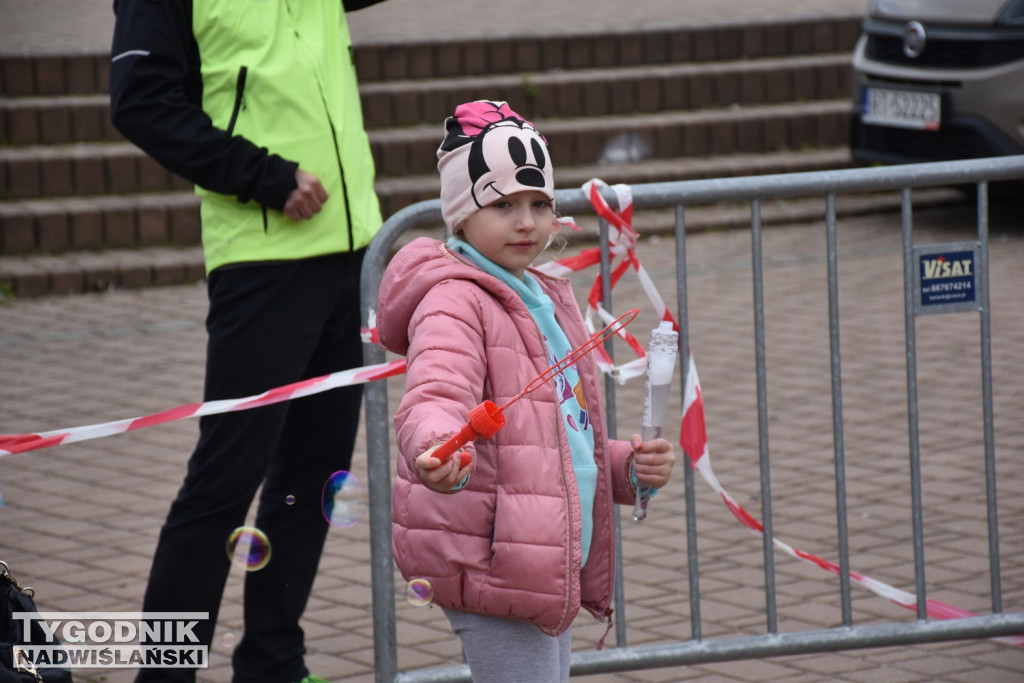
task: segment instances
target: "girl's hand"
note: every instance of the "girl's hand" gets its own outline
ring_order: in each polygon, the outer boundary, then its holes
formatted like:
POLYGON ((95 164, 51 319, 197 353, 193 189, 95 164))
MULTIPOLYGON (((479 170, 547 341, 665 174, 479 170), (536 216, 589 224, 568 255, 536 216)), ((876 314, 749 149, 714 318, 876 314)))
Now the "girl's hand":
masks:
POLYGON ((631 438, 631 445, 634 451, 633 469, 637 477, 641 482, 654 488, 661 488, 668 483, 675 461, 673 446, 663 438, 654 439, 643 443, 639 434, 633 434, 631 438))
POLYGON ((433 457, 432 453, 442 444, 436 444, 417 457, 416 464, 420 480, 431 490, 442 493, 448 493, 454 489, 461 488, 460 484, 467 480, 472 470, 471 463, 460 469, 461 458, 459 452, 454 453, 444 464, 440 459, 433 457))

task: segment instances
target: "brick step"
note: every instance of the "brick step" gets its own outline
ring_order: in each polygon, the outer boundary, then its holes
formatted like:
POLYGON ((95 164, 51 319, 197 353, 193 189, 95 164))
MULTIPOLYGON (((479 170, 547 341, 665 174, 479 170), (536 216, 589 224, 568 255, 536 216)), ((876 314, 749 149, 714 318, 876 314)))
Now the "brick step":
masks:
MULTIPOLYGON (((786 58, 577 70, 445 79, 401 80, 364 84, 360 89, 365 118, 370 129, 421 124, 437 125, 461 102, 484 97, 512 102, 517 111, 531 119, 585 117, 718 107, 836 99, 847 96, 850 90, 849 54, 840 53, 786 58)), ((0 100, 0 145, 62 144, 99 141, 124 141, 109 119, 109 96, 99 94, 12 98, 0 100)))
POLYGON ((0 302, 7 297, 28 297, 85 292, 100 292, 160 285, 177 285, 200 282, 206 278, 201 246, 183 247, 155 246, 124 250, 72 252, 60 255, 41 255, 21 257, 0 257, 0 302))
POLYGON ((109 111, 109 97, 105 94, 88 95, 61 95, 0 99, 0 145, 29 145, 124 140, 111 122, 109 111))
POLYGON ((365 119, 371 129, 426 124, 436 127, 460 103, 482 98, 509 101, 517 112, 531 119, 594 117, 666 111, 698 110, 706 108, 826 100, 848 97, 851 88, 849 53, 770 59, 575 70, 435 80, 397 80, 362 85, 361 94, 365 119))
POLYGON ((63 145, 40 145, 0 148, 0 196, 13 200, 74 195, 120 194, 189 189, 191 184, 168 171, 129 142, 92 142, 63 145))
MULTIPOLYGON (((361 83, 399 79, 444 78, 470 75, 509 74, 554 70, 599 68, 774 57, 851 51, 860 35, 861 16, 850 14, 796 18, 769 18, 754 22, 736 21, 629 31, 594 31, 581 33, 520 36, 493 36, 472 40, 442 38, 433 40, 356 43, 353 50, 361 83)), ((107 93, 110 55, 103 52, 90 54, 50 55, 5 55, 0 58, 0 90, 8 97, 107 93)))
POLYGON ((399 79, 444 78, 473 75, 518 74, 540 71, 617 67, 778 57, 852 51, 861 32, 862 17, 855 14, 767 18, 760 21, 732 21, 619 31, 593 31, 571 34, 553 32, 548 35, 482 37, 476 40, 437 39, 414 42, 401 41, 354 45, 354 51, 360 80, 364 83, 399 79))
MULTIPOLYGON (((535 121, 548 140, 551 156, 561 168, 611 161, 677 158, 788 150, 846 145, 851 104, 847 99, 799 104, 790 103, 692 111, 670 111, 647 114, 542 120, 535 121)), ((379 177, 432 173, 436 168, 436 150, 439 144, 438 125, 434 124, 371 132, 370 139, 379 177)))
MULTIPOLYGON (((647 114, 536 120, 560 168, 606 162, 765 152, 812 147, 832 147, 846 144, 850 103, 847 99, 797 104, 772 104, 689 111, 667 111, 647 114)), ((76 195, 120 194, 188 189, 190 184, 162 167, 129 142, 96 143, 0 147, 0 197, 13 200, 76 195)), ((379 179, 436 173, 436 149, 439 143, 439 123, 369 131, 379 179)), ((388 204, 386 215, 402 207, 388 204)))
MULTIPOLYGON (((200 243, 199 200, 189 188, 176 191, 110 195, 60 197, 11 201, 0 205, 0 254, 8 255, 106 248, 121 248, 165 244, 189 245, 200 243)), ((576 167, 559 167, 556 171, 556 187, 576 187, 597 176, 614 183, 636 184, 652 182, 832 169, 850 165, 851 161, 847 147, 827 149, 769 154, 746 154, 709 157, 650 160, 642 163, 625 161, 576 167)), ((435 171, 428 174, 379 179, 376 184, 384 215, 388 216, 411 203, 439 197, 439 180, 435 171)))
POLYGON ((2 90, 7 97, 24 97, 70 95, 89 95, 109 92, 110 53, 96 53, 82 53, 63 55, 46 54, 36 55, 0 55, 0 77, 2 81, 2 90))
MULTIPOLYGON (((99 292, 147 286, 201 283, 205 277, 201 247, 152 246, 132 249, 74 252, 58 255, 0 256, 0 302, 9 297, 31 297, 82 292, 99 292)), ((750 212, 747 206, 710 205, 687 207, 687 233, 718 229, 747 229, 750 223, 750 212)), ((817 198, 765 202, 762 207, 762 226, 789 225, 805 222, 823 223, 823 201, 817 198)), ((900 210, 900 193, 875 193, 861 196, 840 197, 837 202, 837 217, 845 217, 900 210)), ((672 211, 645 211, 637 214, 633 225, 644 238, 653 239, 673 233, 674 220, 672 211)), ((964 202, 962 193, 946 188, 931 188, 915 192, 915 207, 951 205, 964 202)), ((594 242, 594 217, 584 216, 578 221, 583 229, 580 233, 566 232, 571 247, 594 242)), ((440 228, 425 227, 405 233, 396 247, 420 235, 441 236, 440 228)))
POLYGON ((42 251, 51 253, 79 250, 133 247, 164 244, 193 245, 200 242, 199 198, 191 190, 186 191, 83 197, 65 197, 42 200, 25 200, 0 203, 0 254, 23 254, 42 251))

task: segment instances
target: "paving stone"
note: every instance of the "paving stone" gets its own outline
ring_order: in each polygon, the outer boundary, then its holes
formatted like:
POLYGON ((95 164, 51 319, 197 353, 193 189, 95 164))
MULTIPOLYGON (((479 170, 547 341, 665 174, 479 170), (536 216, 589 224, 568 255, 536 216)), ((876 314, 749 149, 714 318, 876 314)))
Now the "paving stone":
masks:
MULTIPOLYGON (((178 269, 202 275, 200 249, 194 247, 140 262, 97 253, 80 255, 87 293, 27 299, 32 290, 43 294, 67 262, 0 259, 0 280, 15 281, 19 299, 0 302, 5 409, 0 416, 1 433, 99 422, 194 401, 202 391, 204 288, 193 285, 125 291, 115 283, 171 280, 178 269)), ((36 584, 48 610, 138 609, 155 538, 195 440, 195 425, 163 427, 4 459, 0 471, 6 502, 0 510, 2 556, 36 584), (83 576, 98 589, 83 594, 83 576), (15 545, 11 537, 37 540, 15 545)), ((905 376, 900 282, 889 282, 900 265, 898 228, 875 219, 842 218, 841 278, 847 441, 851 499, 852 533, 854 569, 912 588, 906 453, 905 376)), ((777 530, 825 555, 833 549, 827 407, 827 357, 823 361, 821 233, 813 224, 781 227, 767 234, 770 362, 768 380, 777 530)), ((688 234, 691 334, 707 402, 709 436, 720 480, 746 505, 758 512, 756 400, 752 360, 748 230, 688 234)), ((986 640, 777 658, 596 676, 598 681, 766 680, 931 681, 1016 680, 1024 667, 1021 649, 986 640)), ((961 453, 978 439, 931 418, 924 423, 928 559, 929 597, 984 606, 986 559, 977 553, 985 516, 972 509, 977 461, 961 453)), ((625 579, 631 645, 675 643, 690 633, 681 475, 657 499, 648 528, 633 526, 624 510, 625 579)), ((307 612, 311 668, 334 680, 373 681, 372 622, 368 616, 366 528, 357 538, 331 534, 319 580, 307 612)), ((704 638, 764 633, 762 544, 731 516, 714 493, 697 481, 698 523, 704 638)), ((700 32, 685 26, 657 47, 619 45, 607 53, 629 58, 638 49, 683 61, 712 54, 782 54, 855 41, 858 19, 831 30, 814 21, 803 22, 786 38, 749 27, 700 32)), ((803 629, 834 625, 837 600, 834 576, 776 553, 780 624, 803 629)), ((398 599, 399 664, 405 669, 458 664, 461 652, 439 609, 412 608, 398 599)), ((1022 339, 1018 264, 1024 257, 1019 231, 1010 230, 992 251, 994 339, 1022 339)), ((402 18, 414 0, 392 0, 352 15, 356 40, 360 21, 394 40, 471 26, 473 13, 457 9, 402 18)), ((921 336, 924 394, 949 398, 943 375, 967 387, 955 365, 979 366, 962 351, 976 342, 977 327, 969 335, 921 336)), ((1017 611, 1024 600, 1024 572, 1017 570, 1024 531, 1020 495, 999 498, 1004 544, 1004 601, 1017 611)), ((997 415, 1017 415, 1024 409, 1013 379, 1021 362, 1019 344, 1000 344, 995 358, 997 415)), ((72 90, 90 78, 104 88, 109 57, 92 55, 42 72, 48 88, 72 90)), ((842 127, 803 119, 759 129, 774 144, 835 138, 842 127)), ((557 13, 632 22, 660 2, 635 3, 629 13, 602 14, 602 0, 592 0, 583 13, 571 3, 540 3, 548 26, 564 26, 557 13)), ((639 247, 640 258, 666 293, 675 279, 672 241, 645 237, 639 247)), ((856 588, 853 607, 857 623, 911 621, 912 613, 856 588)), ((565 57, 564 41, 547 36, 501 61, 540 70, 565 57)), ((695 0, 681 17, 677 0, 669 0, 661 25, 722 19, 737 4, 695 0)), ((3 94, 28 96, 36 86, 33 62, 4 60, 3 94)), ((74 0, 81 28, 48 42, 73 46, 90 35, 87 24, 110 28, 109 2, 96 2, 96 17, 74 0)), ((217 635, 240 632, 242 577, 231 576, 217 635)), ((1024 433, 1013 419, 995 420, 1000 464, 1024 447, 1024 433)), ((697 117, 689 128, 670 133, 695 150, 713 140, 714 120, 697 117)), ((194 204, 182 203, 167 221, 171 238, 197 234, 194 204)), ((640 389, 634 384, 620 391, 620 434, 635 428, 640 389)), ((202 681, 230 681, 230 648, 218 642, 202 681)), ((590 650, 603 633, 603 625, 583 616, 574 628, 576 651, 590 650)), ((1000 467, 999 491, 1022 491, 1020 468, 1000 467)), ((616 290, 615 302, 643 301, 643 290, 625 278, 616 290)), ((69 213, 71 241, 85 241, 83 224, 96 219, 69 213)), ((604 146, 609 133, 595 130, 569 144, 604 146)), ((915 234, 923 240, 946 240, 950 233, 920 225, 915 234)), ((129 683, 132 671, 102 671, 106 683, 129 683)), ((799 87, 821 89, 830 81, 820 70, 799 87)), ((388 72, 392 78, 424 66, 419 57, 388 72)), ((360 438, 354 471, 365 477, 365 440, 360 438)), ((7 0, 22 11, 49 6, 34 0, 7 0)), ((76 164, 73 184, 84 189, 89 170, 76 164)), ((491 47, 473 52, 473 61, 500 59, 491 47)), ((521 11, 508 20, 536 23, 537 12, 521 11)), ((955 404, 937 399, 928 409, 941 414, 955 404)), ((756 163, 746 157, 734 161, 740 175, 756 163)), ((100 53, 109 47, 109 32, 90 47, 100 53)), ((137 172, 117 182, 150 184, 137 172)), ((733 134, 739 144, 756 133, 739 129, 733 134)), ((117 219, 103 218, 103 229, 115 234, 117 219)), ((5 251, 8 244, 8 206, 3 206, 5 251)), ((392 401, 400 394, 399 380, 388 385, 392 401)), ((672 90, 681 103, 687 96, 684 85, 672 90)), ((436 150, 436 130, 422 153, 436 150)), ((844 7, 861 13, 862 1, 844 7)), ((599 171, 611 181, 614 166, 599 171)), ((575 283, 585 293, 590 277, 575 283)))

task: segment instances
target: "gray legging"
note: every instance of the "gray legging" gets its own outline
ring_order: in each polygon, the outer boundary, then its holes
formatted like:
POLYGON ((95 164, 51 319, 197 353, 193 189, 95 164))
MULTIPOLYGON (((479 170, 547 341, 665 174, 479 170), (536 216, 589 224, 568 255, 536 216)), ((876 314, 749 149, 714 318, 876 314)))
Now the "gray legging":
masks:
POLYGON ((566 683, 569 679, 571 651, 571 628, 557 637, 546 635, 531 623, 443 609, 455 633, 460 637, 469 665, 474 683, 566 683))

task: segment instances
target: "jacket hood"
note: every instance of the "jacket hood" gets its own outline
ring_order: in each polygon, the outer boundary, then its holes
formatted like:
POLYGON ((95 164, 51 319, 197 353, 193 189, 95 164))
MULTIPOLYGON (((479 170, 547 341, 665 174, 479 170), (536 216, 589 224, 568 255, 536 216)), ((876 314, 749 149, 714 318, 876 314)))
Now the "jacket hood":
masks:
MULTIPOLYGON (((387 350, 405 356, 409 347, 409 325, 418 304, 435 285, 447 280, 466 280, 473 281, 500 301, 507 308, 522 308, 523 304, 513 290, 448 248, 444 243, 432 238, 421 237, 414 240, 400 250, 391 261, 379 288, 376 322, 381 343, 387 350)), ((534 277, 547 277, 532 270, 534 277)))

